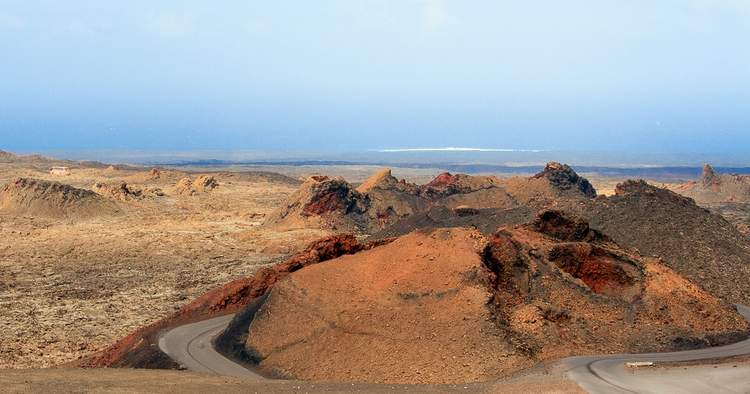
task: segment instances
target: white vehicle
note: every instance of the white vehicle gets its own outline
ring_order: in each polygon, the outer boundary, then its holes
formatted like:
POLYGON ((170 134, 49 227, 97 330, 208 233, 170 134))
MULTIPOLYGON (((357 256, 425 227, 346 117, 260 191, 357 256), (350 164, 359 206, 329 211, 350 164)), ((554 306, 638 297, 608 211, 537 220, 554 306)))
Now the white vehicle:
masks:
POLYGON ((654 362, 648 361, 641 361, 637 362, 626 362, 625 365, 630 368, 650 367, 654 366, 654 362))

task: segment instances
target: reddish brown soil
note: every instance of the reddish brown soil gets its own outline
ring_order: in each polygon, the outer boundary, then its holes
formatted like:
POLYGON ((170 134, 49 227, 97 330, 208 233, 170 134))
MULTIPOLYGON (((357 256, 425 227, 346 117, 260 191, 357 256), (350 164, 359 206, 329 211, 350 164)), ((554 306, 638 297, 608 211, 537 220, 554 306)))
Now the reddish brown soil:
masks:
POLYGON ((427 234, 414 234, 397 239, 394 243, 320 265, 334 264, 328 270, 318 270, 311 266, 293 274, 273 291, 251 325, 250 345, 265 358, 260 367, 276 374, 291 375, 303 379, 335 381, 394 382, 422 383, 440 381, 435 376, 443 376, 445 381, 476 381, 502 375, 504 371, 497 359, 508 357, 522 361, 503 340, 485 305, 489 296, 485 283, 488 273, 482 270, 479 254, 482 237, 464 229, 451 229, 427 234))
POLYGON ((542 361, 580 354, 619 352, 661 351, 672 349, 687 341, 707 341, 741 335, 748 330, 748 323, 731 307, 687 281, 655 259, 643 258, 622 248, 592 230, 579 219, 565 217, 559 212, 546 212, 534 224, 503 228, 489 239, 474 230, 455 228, 410 233, 387 245, 301 269, 276 285, 251 325, 246 346, 263 360, 259 366, 267 372, 306 380, 337 381, 446 383, 485 380, 517 371, 542 361))
POLYGON ((572 276, 583 281, 590 289, 596 293, 614 296, 632 292, 638 290, 633 288, 636 283, 642 280, 641 273, 620 258, 599 247, 586 243, 574 243, 556 246, 549 252, 549 259, 555 263, 561 269, 572 276))
POLYGON ((447 187, 452 184, 456 183, 458 179, 458 175, 452 175, 448 172, 438 174, 432 181, 427 184, 428 187, 447 187))
POLYGON ((127 336, 99 354, 83 361, 81 365, 87 367, 129 367, 152 368, 174 368, 178 366, 156 348, 159 331, 191 322, 235 312, 263 295, 285 276, 306 266, 328 260, 346 254, 356 253, 389 242, 385 241, 364 244, 358 243, 353 235, 345 234, 330 237, 314 242, 304 251, 281 263, 268 268, 261 269, 251 277, 238 279, 207 293, 180 309, 175 315, 138 330, 127 336))
POLYGON ((263 393, 309 393, 343 394, 358 393, 379 394, 408 393, 435 394, 458 393, 483 393, 526 394, 530 393, 549 394, 586 393, 572 381, 565 378, 558 372, 540 371, 513 378, 465 385, 424 385, 417 387, 410 385, 383 385, 340 383, 326 383, 279 380, 267 380, 259 381, 240 378, 194 373, 186 371, 166 371, 135 369, 103 369, 95 370, 53 368, 55 369, 26 369, 0 370, 0 385, 4 394, 55 393, 113 393, 146 394, 166 393, 195 394, 215 393, 230 394, 263 393))

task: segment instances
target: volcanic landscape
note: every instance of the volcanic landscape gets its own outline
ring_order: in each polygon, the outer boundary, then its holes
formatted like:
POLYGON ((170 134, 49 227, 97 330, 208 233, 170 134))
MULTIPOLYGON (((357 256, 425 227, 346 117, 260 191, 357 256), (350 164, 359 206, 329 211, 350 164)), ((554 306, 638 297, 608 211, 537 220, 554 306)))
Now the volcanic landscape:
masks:
POLYGON ((369 384, 374 391, 380 384, 477 385, 478 390, 528 391, 527 381, 536 381, 553 391, 581 390, 553 368, 555 360, 584 355, 680 351, 734 343, 747 338, 750 327, 735 305, 750 305, 749 177, 718 173, 707 164, 700 179, 671 183, 579 173, 566 164, 550 162, 531 175, 449 173, 442 170, 351 166, 332 176, 319 168, 185 168, 177 166, 146 167, 59 160, 1 152, 0 167, 0 368, 86 368, 185 369, 160 348, 160 339, 169 329, 234 313, 233 319, 216 344, 228 357, 267 378, 288 381, 369 384))

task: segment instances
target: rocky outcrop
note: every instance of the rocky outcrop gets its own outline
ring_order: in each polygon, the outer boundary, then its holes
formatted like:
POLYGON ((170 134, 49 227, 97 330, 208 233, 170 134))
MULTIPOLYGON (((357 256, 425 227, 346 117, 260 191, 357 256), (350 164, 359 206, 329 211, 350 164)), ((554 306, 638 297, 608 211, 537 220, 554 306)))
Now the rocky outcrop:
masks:
POLYGON ((206 175, 200 175, 191 183, 194 189, 200 192, 207 192, 212 190, 218 187, 219 185, 218 181, 212 176, 206 175))
POLYGON ((367 197, 354 189, 351 184, 339 177, 313 176, 308 178, 294 194, 278 209, 267 218, 265 225, 277 228, 300 228, 313 227, 346 231, 354 231, 367 227, 367 218, 365 214, 369 207, 369 201, 367 197))
POLYGON ((731 203, 750 203, 750 176, 746 175, 730 174, 718 174, 709 164, 705 164, 699 180, 688 182, 675 187, 674 191, 688 197, 692 198, 702 204, 731 203))
POLYGON ((709 164, 705 164, 703 168, 702 173, 700 178, 700 182, 703 187, 711 187, 715 185, 719 185, 721 182, 720 178, 714 170, 709 164))
POLYGON ((580 176, 568 165, 555 162, 549 162, 542 171, 534 176, 534 178, 544 178, 548 180, 552 186, 562 191, 575 190, 590 198, 596 197, 596 192, 594 188, 588 180, 580 176))
POLYGON ((597 230, 591 229, 588 222, 576 216, 571 216, 563 211, 555 210, 545 210, 540 212, 533 222, 533 227, 535 231, 542 233, 559 240, 570 242, 577 242, 608 241, 608 238, 597 230))
POLYGON ((148 173, 148 178, 151 179, 159 179, 161 176, 161 172, 160 170, 156 168, 152 168, 148 173))
POLYGON ((585 201, 596 197, 596 191, 588 180, 576 173, 570 166, 554 162, 549 162, 542 171, 529 178, 515 177, 503 180, 502 184, 510 195, 520 204, 525 205, 535 210, 543 209, 560 201, 585 201))
POLYGON ((311 196, 302 206, 301 214, 304 216, 318 216, 338 212, 344 215, 352 213, 363 213, 366 208, 365 198, 353 190, 349 184, 342 179, 327 179, 317 178, 310 189, 311 196))
POLYGON ((220 185, 213 176, 202 175, 193 180, 188 177, 180 179, 175 186, 175 194, 191 196, 212 191, 214 189, 220 185))
POLYGON ((360 193, 364 194, 372 192, 376 190, 391 190, 400 191, 405 193, 416 194, 418 189, 417 185, 409 183, 402 179, 402 180, 395 178, 388 167, 377 172, 355 189, 360 193))
POLYGON ((126 201, 142 197, 142 191, 137 189, 131 189, 124 181, 117 184, 97 183, 92 187, 93 191, 103 196, 122 201, 126 201))
POLYGON ((91 191, 77 188, 64 184, 28 178, 15 178, 3 187, 0 191, 0 211, 13 214, 43 217, 58 219, 87 219, 95 217, 118 214, 120 211, 116 204, 103 198, 99 195, 91 191))
POLYGON ((419 186, 393 177, 389 169, 384 169, 366 180, 357 190, 365 195, 368 201, 367 218, 367 228, 362 230, 368 232, 387 227, 398 221, 410 216, 426 208, 427 201, 419 195, 419 186))
POLYGON ((98 194, 119 201, 129 201, 142 199, 146 197, 163 196, 164 194, 161 189, 154 187, 148 187, 144 188, 140 187, 134 187, 124 182, 114 183, 116 184, 98 182, 93 185, 92 190, 98 194))
POLYGON ((343 179, 318 176, 308 178, 298 191, 291 196, 284 205, 267 218, 266 225, 278 228, 293 228, 320 227, 342 231, 357 231, 369 233, 385 228, 418 213, 425 212, 432 207, 443 206, 453 209, 459 207, 478 209, 492 208, 505 209, 518 205, 494 177, 478 177, 461 174, 454 175, 447 173, 440 174, 430 183, 420 186, 393 177, 389 169, 385 169, 375 174, 356 189, 343 179))

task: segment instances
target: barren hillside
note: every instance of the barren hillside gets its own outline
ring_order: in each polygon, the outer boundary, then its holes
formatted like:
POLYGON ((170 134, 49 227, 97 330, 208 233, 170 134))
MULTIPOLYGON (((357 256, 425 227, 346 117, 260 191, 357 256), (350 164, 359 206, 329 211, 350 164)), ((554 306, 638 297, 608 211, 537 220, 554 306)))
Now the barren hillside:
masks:
POLYGON ((547 212, 532 225, 503 228, 490 238, 466 228, 440 229, 406 235, 389 244, 300 270, 275 286, 251 326, 247 346, 262 358, 261 368, 272 373, 309 380, 328 381, 333 380, 379 382, 454 382, 479 381, 511 373, 547 360, 578 354, 674 349, 684 342, 728 340, 747 331, 747 323, 729 306, 673 272, 658 260, 642 258, 622 249, 580 221, 570 219, 557 212, 547 212))
POLYGON ((724 218, 699 206, 692 200, 665 189, 658 188, 641 181, 627 181, 618 186, 614 196, 573 204, 567 204, 567 208, 590 220, 592 226, 608 234, 621 245, 637 249, 644 255, 660 257, 671 268, 728 301, 750 304, 750 281, 743 278, 750 278, 750 240, 724 218))
POLYGON ((97 217, 104 217, 114 215, 121 212, 116 204, 101 197, 90 190, 80 189, 60 183, 26 178, 15 178, 4 186, 0 191, 0 212, 15 215, 36 216, 57 219, 82 220, 97 217))

